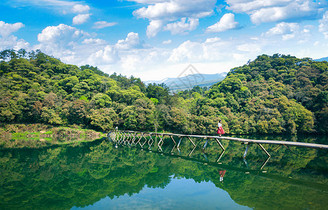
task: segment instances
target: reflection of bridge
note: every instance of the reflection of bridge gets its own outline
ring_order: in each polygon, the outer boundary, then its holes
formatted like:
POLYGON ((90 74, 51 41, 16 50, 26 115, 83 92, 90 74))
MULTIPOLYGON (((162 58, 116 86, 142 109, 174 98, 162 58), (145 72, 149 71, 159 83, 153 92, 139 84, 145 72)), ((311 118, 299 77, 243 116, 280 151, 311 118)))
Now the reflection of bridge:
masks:
POLYGON ((180 152, 180 147, 182 140, 186 140, 190 142, 194 146, 191 150, 188 155, 189 157, 193 153, 197 146, 193 141, 202 139, 206 140, 203 149, 205 149, 209 140, 211 139, 216 141, 216 142, 222 150, 217 162, 219 162, 223 155, 225 151, 225 149, 220 140, 227 140, 240 142, 246 145, 246 148, 243 157, 245 160, 250 144, 257 144, 261 149, 268 157, 267 159, 261 168, 267 163, 271 156, 268 151, 264 148, 262 144, 283 145, 287 147, 288 146, 304 147, 311 148, 328 149, 328 145, 310 143, 298 142, 285 141, 269 140, 256 140, 239 138, 214 136, 200 135, 172 134, 174 133, 157 133, 134 131, 122 131, 116 130, 108 134, 108 135, 114 143, 134 146, 139 145, 142 149, 146 145, 150 149, 153 145, 157 145, 159 151, 163 151, 162 147, 165 141, 168 141, 174 144, 171 154, 175 149, 180 152))

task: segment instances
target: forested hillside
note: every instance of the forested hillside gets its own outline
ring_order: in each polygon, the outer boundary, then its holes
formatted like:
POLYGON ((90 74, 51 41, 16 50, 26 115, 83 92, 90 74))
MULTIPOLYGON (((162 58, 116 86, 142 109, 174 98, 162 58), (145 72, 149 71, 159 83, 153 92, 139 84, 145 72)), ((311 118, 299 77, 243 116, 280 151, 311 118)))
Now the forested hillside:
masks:
POLYGON ((108 131, 117 126, 121 129, 156 131, 167 131, 183 133, 204 134, 215 134, 218 119, 222 119, 225 130, 229 133, 306 133, 317 132, 324 133, 328 131, 328 61, 316 62, 309 59, 299 59, 295 57, 276 54, 272 56, 263 55, 246 65, 232 69, 224 80, 212 86, 209 90, 197 87, 171 96, 168 89, 165 85, 150 84, 146 86, 140 79, 132 77, 128 78, 117 74, 107 75, 97 68, 88 65, 79 67, 62 63, 58 60, 39 51, 33 52, 7 50, 0 52, 0 123, 40 123, 56 125, 69 125, 76 124, 102 131, 108 131))

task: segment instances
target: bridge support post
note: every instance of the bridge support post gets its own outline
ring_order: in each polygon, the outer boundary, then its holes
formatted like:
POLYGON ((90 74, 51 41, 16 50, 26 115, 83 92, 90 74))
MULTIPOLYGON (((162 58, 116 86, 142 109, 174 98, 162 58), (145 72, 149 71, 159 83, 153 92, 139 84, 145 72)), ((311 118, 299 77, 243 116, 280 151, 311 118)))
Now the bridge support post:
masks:
POLYGON ((189 141, 194 145, 195 148, 196 146, 194 142, 193 142, 189 136, 188 137, 189 141))
POLYGON ((259 143, 258 142, 259 147, 266 153, 269 158, 271 157, 271 156, 263 146, 259 143))
POLYGON ((142 133, 140 133, 140 136, 136 144, 139 144, 141 146, 140 142, 144 134, 142 133))
POLYGON ((175 145, 176 145, 176 142, 173 137, 174 136, 170 136, 175 145))
MULTIPOLYGON (((149 138, 148 143, 149 149, 151 149, 151 147, 154 142, 154 140, 152 138, 151 134, 149 134, 149 138)), ((155 137, 156 139, 156 136, 155 137)))
POLYGON ((247 154, 250 144, 247 143, 249 142, 245 143, 247 145, 243 156, 244 160, 246 158, 247 154))
POLYGON ((206 141, 203 147, 203 149, 204 151, 208 143, 208 139, 206 138, 205 137, 206 141))
POLYGON ((183 137, 180 137, 177 147, 178 150, 181 143, 183 137))
POLYGON ((134 141, 135 141, 137 133, 136 135, 135 131, 133 134, 133 137, 131 141, 131 145, 136 145, 134 141))
POLYGON ((224 152, 225 150, 225 149, 221 143, 217 138, 216 141, 222 149, 224 152))

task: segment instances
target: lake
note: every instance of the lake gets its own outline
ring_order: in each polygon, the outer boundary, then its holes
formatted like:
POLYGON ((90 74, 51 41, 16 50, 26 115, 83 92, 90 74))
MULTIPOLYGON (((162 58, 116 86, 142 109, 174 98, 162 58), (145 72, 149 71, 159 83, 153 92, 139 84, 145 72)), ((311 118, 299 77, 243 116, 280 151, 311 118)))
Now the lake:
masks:
MULTIPOLYGON (((229 141, 221 141, 227 150, 223 153, 215 142, 209 142, 205 151, 200 148, 205 144, 203 140, 195 140, 198 147, 194 150, 189 142, 182 142, 179 151, 169 143, 164 143, 162 152, 155 147, 143 148, 126 145, 116 145, 106 139, 102 139, 89 143, 82 143, 78 145, 71 145, 56 146, 39 149, 0 149, 0 209, 327 209, 328 203, 328 151, 315 149, 264 145, 272 157, 268 161, 266 155, 257 145, 251 145, 245 161, 242 157, 245 150, 245 145, 229 141)), ((267 137, 273 139, 322 143, 327 142, 327 137, 276 137, 267 137)))

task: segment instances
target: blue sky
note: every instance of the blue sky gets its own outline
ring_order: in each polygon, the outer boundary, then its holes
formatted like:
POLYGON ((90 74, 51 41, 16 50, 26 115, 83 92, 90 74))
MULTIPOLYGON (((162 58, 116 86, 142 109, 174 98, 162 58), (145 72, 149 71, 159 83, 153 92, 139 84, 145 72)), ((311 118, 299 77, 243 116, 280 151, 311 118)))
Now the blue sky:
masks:
POLYGON ((160 80, 170 77, 177 77, 189 64, 193 64, 200 73, 215 73, 226 72, 234 67, 242 65, 262 54, 267 54, 271 55, 275 53, 288 54, 300 57, 310 57, 315 59, 328 56, 328 2, 324 0, 107 0, 88 0, 84 1, 62 0, 1 0, 0 5, 0 50, 24 48, 29 51, 38 49, 61 60, 66 63, 80 65, 90 64, 98 67, 105 72, 110 74, 114 72, 129 76, 133 75, 144 80, 160 80))

